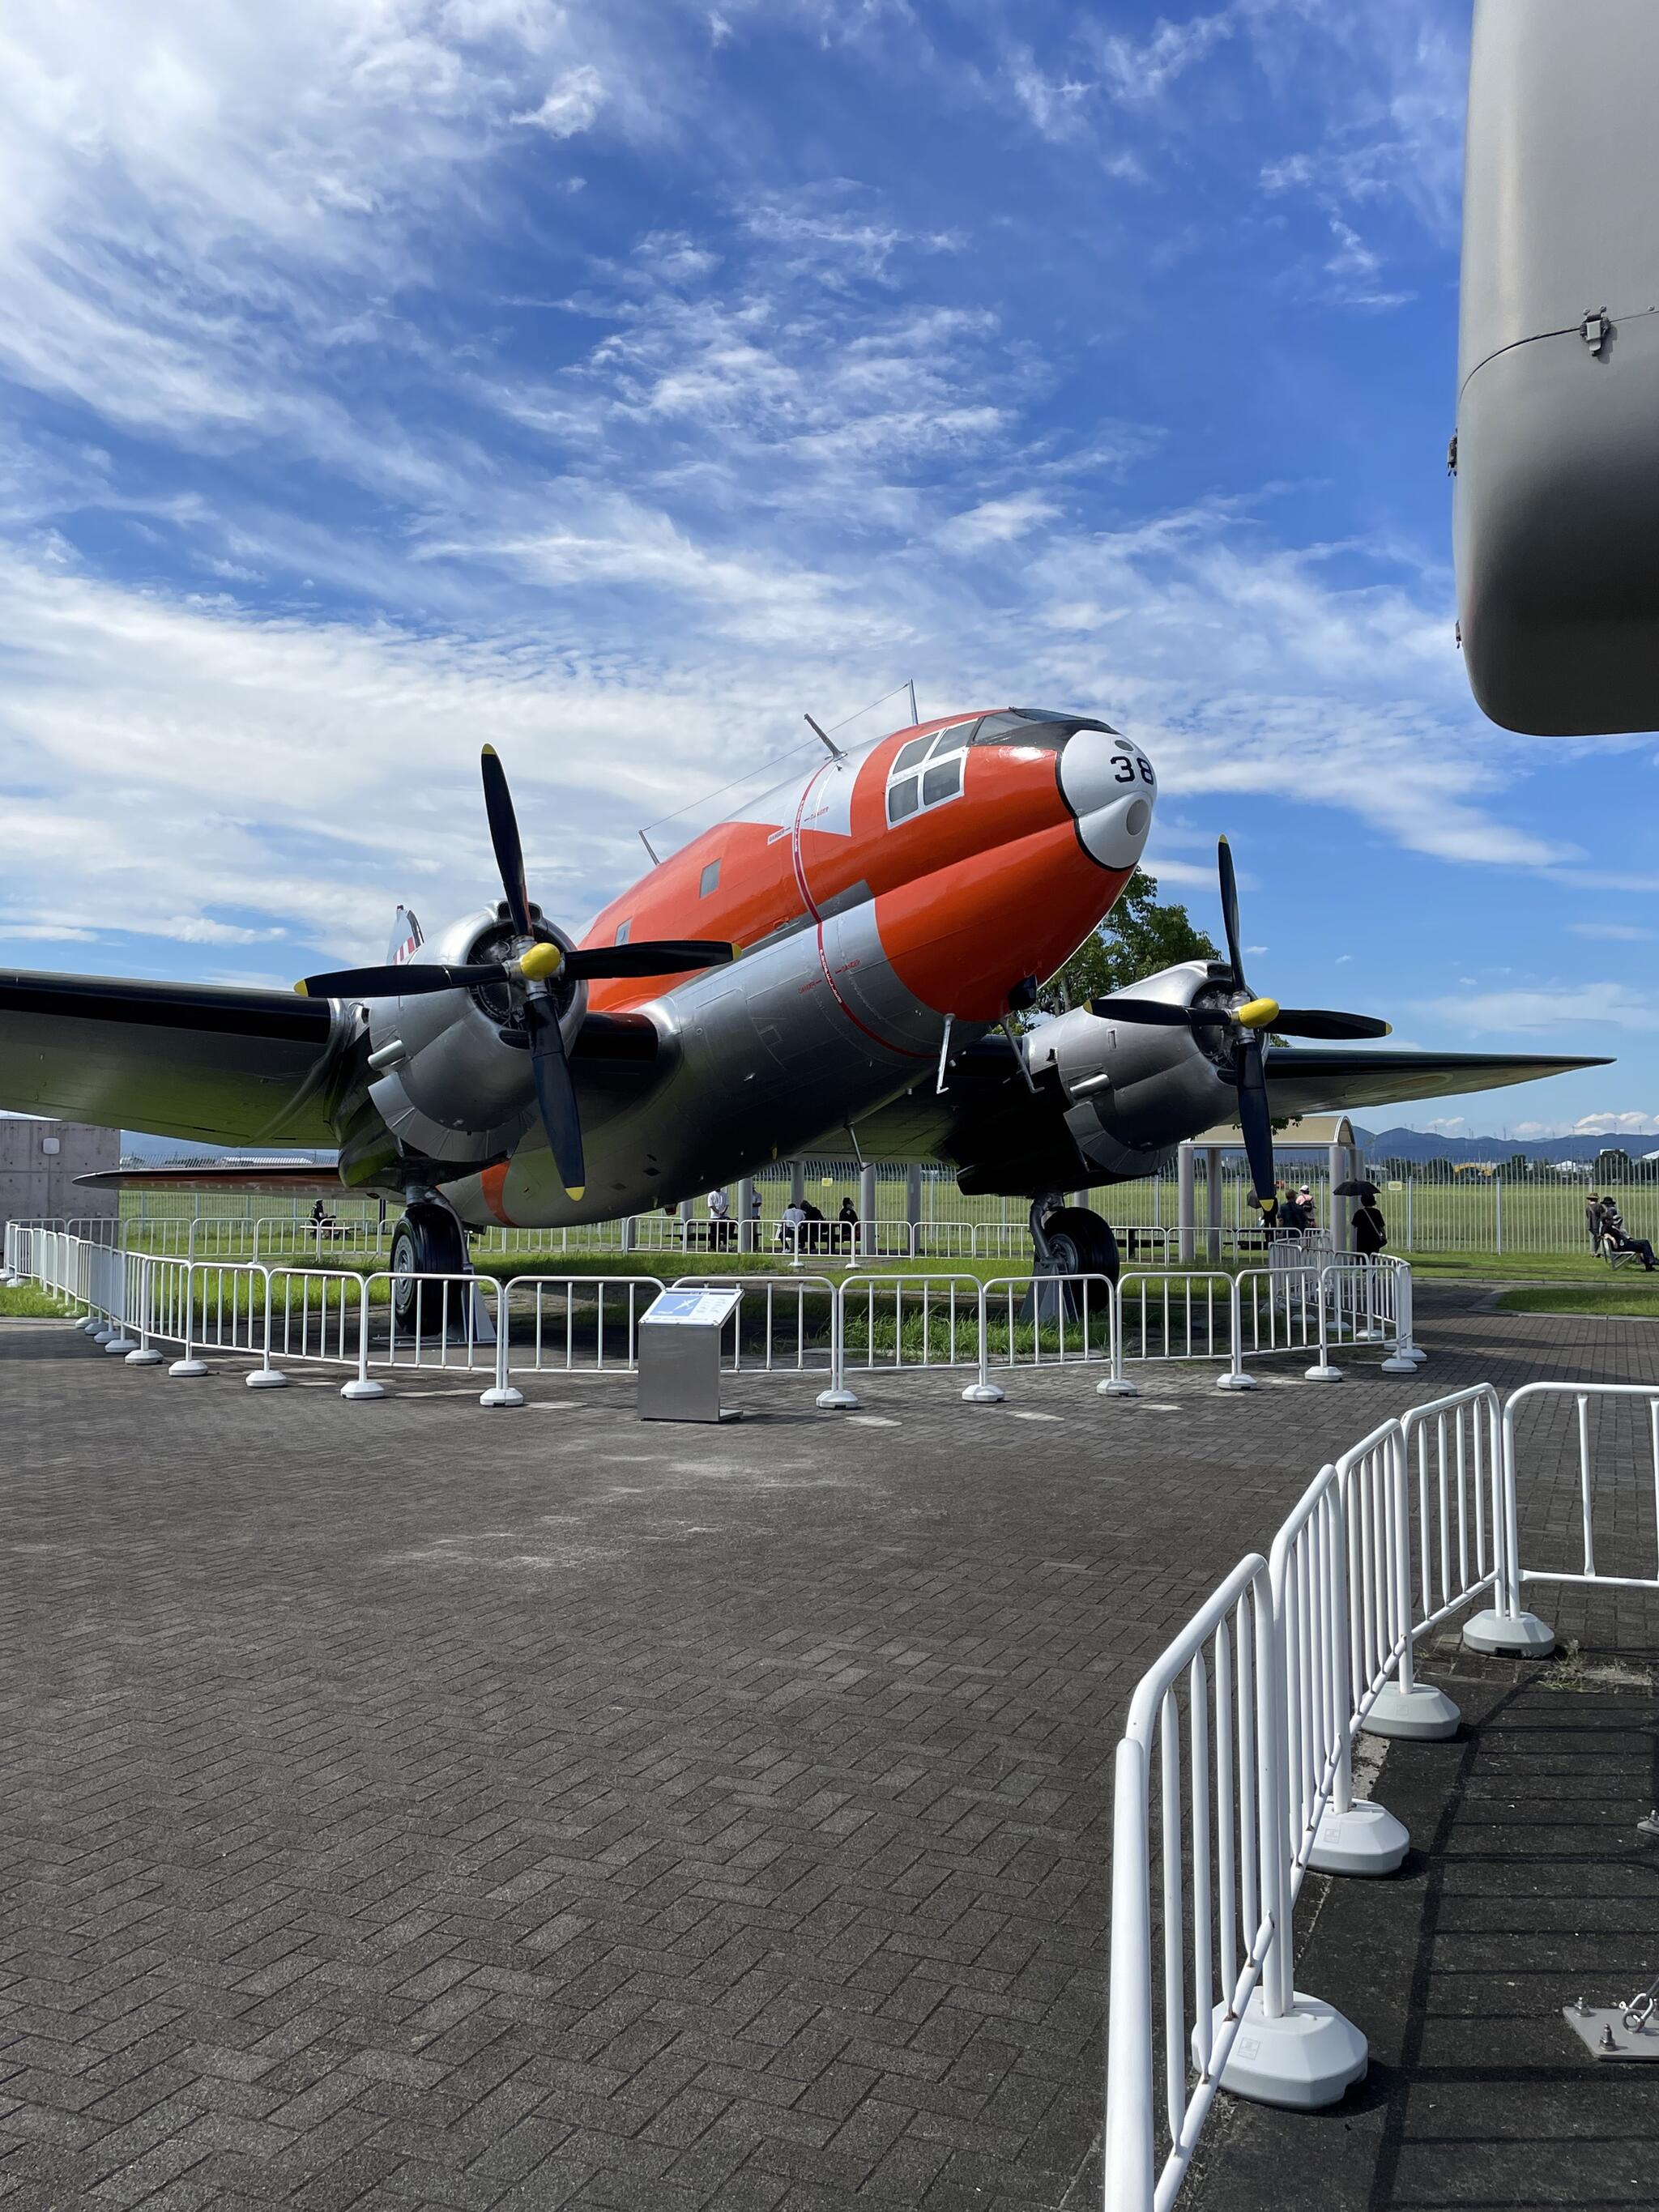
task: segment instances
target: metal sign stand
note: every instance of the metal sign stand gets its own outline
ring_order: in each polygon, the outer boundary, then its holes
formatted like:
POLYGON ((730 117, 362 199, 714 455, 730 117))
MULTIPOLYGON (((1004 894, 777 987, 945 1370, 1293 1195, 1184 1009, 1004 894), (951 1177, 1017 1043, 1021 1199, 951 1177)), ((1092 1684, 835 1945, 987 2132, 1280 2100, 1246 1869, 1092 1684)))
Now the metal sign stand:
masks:
POLYGON ((641 1316, 638 1332, 638 1415, 641 1419, 717 1423, 741 1419, 741 1411, 723 1409, 720 1403, 721 1341, 726 1324, 737 1315, 743 1294, 740 1288, 672 1288, 664 1291, 641 1316))

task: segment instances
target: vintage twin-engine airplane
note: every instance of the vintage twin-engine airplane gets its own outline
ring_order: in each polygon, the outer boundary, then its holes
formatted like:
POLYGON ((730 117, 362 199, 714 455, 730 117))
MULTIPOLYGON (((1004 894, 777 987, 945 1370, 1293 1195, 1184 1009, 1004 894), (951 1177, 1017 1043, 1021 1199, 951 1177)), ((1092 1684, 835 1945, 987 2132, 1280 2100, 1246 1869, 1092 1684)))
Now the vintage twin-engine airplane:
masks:
POLYGON ((316 975, 288 992, 13 973, 0 977, 0 1105, 222 1145, 338 1146, 341 1181, 404 1200, 394 1266, 416 1273, 461 1267, 469 1227, 574 1224, 667 1205, 843 1137, 863 1159, 935 1158, 954 1165, 963 1190, 1027 1196, 1039 1260, 1115 1270, 1108 1224, 1058 1194, 1152 1173, 1180 1139, 1239 1119, 1260 1193, 1273 1191, 1270 1117, 1486 1088, 1592 1063, 1561 1058, 1283 1048, 1268 1033, 1349 1041, 1384 1036, 1388 1024, 1363 1016, 1283 1010, 1245 985, 1230 855, 1220 852, 1228 960, 1182 963, 1115 998, 1017 1034, 1011 1018, 1108 914, 1145 849, 1158 788, 1142 750, 1098 719, 1033 708, 941 716, 824 760, 665 860, 599 914, 579 943, 529 901, 518 828, 500 760, 484 749, 484 797, 505 897, 424 944, 411 926, 384 966, 316 975))

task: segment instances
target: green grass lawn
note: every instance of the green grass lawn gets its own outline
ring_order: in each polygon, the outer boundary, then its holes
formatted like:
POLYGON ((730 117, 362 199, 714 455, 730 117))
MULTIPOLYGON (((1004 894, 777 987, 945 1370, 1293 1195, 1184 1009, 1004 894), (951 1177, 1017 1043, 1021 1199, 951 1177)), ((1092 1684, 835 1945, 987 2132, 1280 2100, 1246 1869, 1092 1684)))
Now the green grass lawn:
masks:
POLYGON ((0 1285, 0 1317, 40 1318, 45 1317, 64 1318, 81 1310, 31 1285, 21 1284, 14 1285, 0 1285))

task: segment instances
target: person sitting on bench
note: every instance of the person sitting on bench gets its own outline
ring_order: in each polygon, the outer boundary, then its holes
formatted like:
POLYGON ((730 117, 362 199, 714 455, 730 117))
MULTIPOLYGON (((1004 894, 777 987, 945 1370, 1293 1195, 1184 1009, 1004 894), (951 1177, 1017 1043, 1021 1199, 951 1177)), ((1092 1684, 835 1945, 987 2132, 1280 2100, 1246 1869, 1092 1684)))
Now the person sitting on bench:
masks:
POLYGON ((1630 1237, 1626 1231, 1622 1214, 1610 1194, 1603 1197, 1601 1202, 1603 1247, 1615 1252, 1626 1251, 1634 1253, 1641 1259, 1644 1272, 1653 1272, 1656 1264, 1653 1247, 1649 1240, 1630 1237))

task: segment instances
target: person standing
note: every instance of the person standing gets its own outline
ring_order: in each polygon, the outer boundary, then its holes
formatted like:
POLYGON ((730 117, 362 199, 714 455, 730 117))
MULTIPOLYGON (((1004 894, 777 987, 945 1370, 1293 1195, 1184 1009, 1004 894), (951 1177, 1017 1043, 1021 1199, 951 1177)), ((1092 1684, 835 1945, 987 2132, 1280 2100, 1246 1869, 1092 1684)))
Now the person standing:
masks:
POLYGON ((842 1201, 837 1218, 837 1239, 849 1257, 857 1250, 860 1217, 851 1196, 845 1196, 842 1201))
POLYGON ((727 1191, 723 1187, 710 1190, 707 1197, 707 1207, 710 1220, 710 1243, 712 1249, 726 1249, 730 1243, 730 1204, 727 1191))
POLYGON ((1601 1209, 1602 1202, 1597 1193, 1592 1189, 1588 1194, 1585 1205, 1585 1223, 1593 1253, 1599 1255, 1604 1230, 1601 1209))
POLYGON ((1355 1252, 1361 1256, 1372 1259, 1386 1249, 1387 1235, 1385 1220, 1374 1196, 1362 1199, 1352 1218, 1355 1252))

